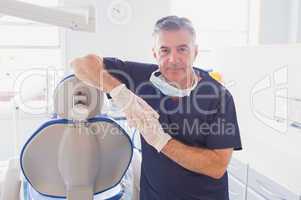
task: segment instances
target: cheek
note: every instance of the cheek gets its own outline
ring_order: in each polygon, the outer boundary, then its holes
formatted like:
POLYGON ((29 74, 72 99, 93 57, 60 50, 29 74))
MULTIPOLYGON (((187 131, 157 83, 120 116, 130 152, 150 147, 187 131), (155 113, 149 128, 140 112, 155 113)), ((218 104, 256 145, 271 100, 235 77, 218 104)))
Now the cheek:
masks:
POLYGON ((166 68, 168 65, 168 59, 164 58, 159 58, 158 62, 159 66, 163 67, 161 68, 166 68))
POLYGON ((165 63, 167 60, 167 58, 163 56, 159 56, 158 58, 158 62, 161 63, 165 63))

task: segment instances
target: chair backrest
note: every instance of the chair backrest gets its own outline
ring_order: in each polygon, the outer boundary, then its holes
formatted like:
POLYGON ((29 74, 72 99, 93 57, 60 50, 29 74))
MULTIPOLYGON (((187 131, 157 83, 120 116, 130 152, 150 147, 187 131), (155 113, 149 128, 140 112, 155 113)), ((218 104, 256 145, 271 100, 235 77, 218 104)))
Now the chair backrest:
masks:
POLYGON ((125 173, 132 159, 133 149, 131 139, 123 128, 111 118, 104 116, 94 117, 101 111, 103 94, 97 90, 83 84, 73 76, 69 76, 60 83, 55 91, 54 100, 55 110, 60 118, 50 120, 41 125, 33 134, 26 143, 22 149, 20 162, 22 171, 26 180, 33 191, 45 198, 65 198, 74 200, 81 199, 93 199, 93 196, 102 194, 117 187, 125 173))

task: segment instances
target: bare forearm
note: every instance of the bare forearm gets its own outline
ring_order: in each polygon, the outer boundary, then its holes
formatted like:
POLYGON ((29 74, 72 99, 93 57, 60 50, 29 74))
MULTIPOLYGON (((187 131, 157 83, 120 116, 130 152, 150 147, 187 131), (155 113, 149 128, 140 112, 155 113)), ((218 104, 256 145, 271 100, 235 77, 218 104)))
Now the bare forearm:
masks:
POLYGON ((71 64, 73 67, 75 75, 81 80, 87 84, 98 88, 104 91, 105 92, 110 92, 112 89, 121 84, 118 80, 111 75, 105 68, 102 57, 100 57, 96 55, 91 54, 86 56, 73 60, 71 64))
POLYGON ((209 176, 216 179, 222 177, 225 172, 227 164, 227 159, 222 158, 218 153, 213 150, 205 149, 206 148, 192 147, 184 144, 172 138, 167 144, 162 151, 165 155, 183 167, 191 171, 209 176))

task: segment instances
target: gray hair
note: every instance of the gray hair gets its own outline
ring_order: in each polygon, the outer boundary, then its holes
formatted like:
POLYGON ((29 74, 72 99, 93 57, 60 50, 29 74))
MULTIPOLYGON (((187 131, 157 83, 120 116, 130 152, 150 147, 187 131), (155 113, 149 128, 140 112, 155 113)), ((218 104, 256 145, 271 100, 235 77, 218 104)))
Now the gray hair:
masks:
POLYGON ((195 30, 190 20, 186 18, 182 17, 174 16, 167 16, 158 20, 155 25, 153 32, 153 36, 157 35, 160 31, 164 30, 165 31, 174 31, 182 29, 184 29, 190 32, 193 38, 193 42, 194 40, 195 42, 196 34, 195 30))

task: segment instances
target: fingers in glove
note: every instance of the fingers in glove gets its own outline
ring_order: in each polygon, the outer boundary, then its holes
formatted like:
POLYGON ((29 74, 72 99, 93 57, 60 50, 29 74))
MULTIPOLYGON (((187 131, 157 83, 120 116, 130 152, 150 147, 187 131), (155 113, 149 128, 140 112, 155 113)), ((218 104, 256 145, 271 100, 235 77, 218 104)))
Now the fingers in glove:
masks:
POLYGON ((136 98, 134 96, 130 96, 128 97, 126 102, 122 102, 124 103, 121 105, 119 105, 119 109, 123 112, 125 112, 130 109, 131 109, 133 105, 137 104, 136 102, 136 98))
POLYGON ((144 125, 143 126, 145 118, 144 115, 139 115, 139 112, 138 114, 134 112, 132 112, 127 118, 129 126, 132 128, 135 128, 139 130, 140 131, 142 130, 144 125))
POLYGON ((146 112, 152 113, 151 114, 154 118, 159 119, 160 116, 159 115, 149 104, 142 99, 143 98, 138 97, 137 100, 137 101, 141 106, 144 110, 146 112))
POLYGON ((127 122, 130 128, 135 128, 137 125, 137 119, 134 117, 132 112, 124 112, 127 120, 127 122))

